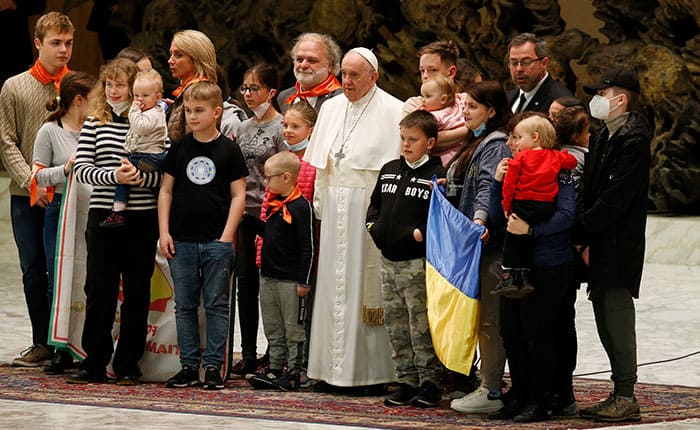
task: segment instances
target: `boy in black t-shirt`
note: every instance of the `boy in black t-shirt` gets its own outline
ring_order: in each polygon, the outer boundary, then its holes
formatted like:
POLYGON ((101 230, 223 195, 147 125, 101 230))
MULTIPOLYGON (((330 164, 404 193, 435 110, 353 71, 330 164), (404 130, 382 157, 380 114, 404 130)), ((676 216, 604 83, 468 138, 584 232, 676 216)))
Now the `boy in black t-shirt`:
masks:
POLYGON ((221 91, 217 85, 207 82, 199 82, 188 87, 183 94, 186 122, 193 132, 173 143, 163 165, 164 172, 158 200, 158 212, 161 252, 168 258, 174 285, 176 325, 182 370, 166 382, 166 387, 177 388, 198 385, 200 360, 205 370, 203 385, 205 389, 220 389, 224 387, 221 371, 226 340, 229 329, 229 288, 233 265, 233 237, 243 213, 245 202, 245 177, 249 174, 239 146, 221 135, 217 129, 217 121, 222 114, 221 91), (206 317, 206 347, 201 357, 198 317, 200 294, 203 298, 206 317))
POLYGON ((425 274, 425 239, 432 177, 444 178, 445 174, 440 157, 430 157, 429 152, 437 140, 438 124, 432 114, 421 109, 408 115, 399 122, 402 153, 401 158, 386 163, 380 171, 377 182, 371 197, 366 219, 368 231, 382 254, 381 269, 385 325, 393 351, 393 357, 399 388, 384 401, 385 406, 402 406, 412 404, 419 407, 434 407, 441 401, 440 383, 442 367, 433 349, 431 336, 427 321, 425 274))
POLYGON ((296 390, 299 385, 299 373, 304 359, 303 348, 305 337, 304 297, 309 293, 313 262, 313 221, 311 204, 302 194, 296 182, 301 164, 298 155, 286 151, 275 154, 266 161, 264 166, 265 182, 269 191, 265 197, 267 208, 265 223, 254 216, 246 216, 244 221, 252 224, 256 233, 264 238, 261 254, 261 277, 260 300, 264 330, 270 349, 270 371, 257 374, 249 380, 254 388, 276 388, 286 391, 296 390), (283 373, 284 364, 288 365, 287 374, 283 373))

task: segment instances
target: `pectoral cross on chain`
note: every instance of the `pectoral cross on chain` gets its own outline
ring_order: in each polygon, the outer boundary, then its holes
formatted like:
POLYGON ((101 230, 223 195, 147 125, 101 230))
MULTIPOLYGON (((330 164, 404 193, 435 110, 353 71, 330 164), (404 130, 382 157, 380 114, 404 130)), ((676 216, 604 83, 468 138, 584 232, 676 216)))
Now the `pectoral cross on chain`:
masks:
POLYGON ((344 157, 345 159, 345 155, 343 151, 344 148, 341 146, 340 150, 338 152, 334 154, 335 159, 335 167, 338 167, 340 162, 344 157))

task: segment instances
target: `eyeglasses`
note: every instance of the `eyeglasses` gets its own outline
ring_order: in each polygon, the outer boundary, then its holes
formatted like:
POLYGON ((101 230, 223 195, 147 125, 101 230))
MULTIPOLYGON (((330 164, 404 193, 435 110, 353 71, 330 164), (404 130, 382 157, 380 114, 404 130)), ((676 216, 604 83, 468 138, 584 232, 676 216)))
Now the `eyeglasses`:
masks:
POLYGON ((283 175, 286 173, 284 172, 282 172, 277 174, 271 175, 265 175, 264 177, 264 181, 269 183, 271 179, 271 178, 283 175))
POLYGON ((248 85, 241 85, 239 88, 240 93, 243 95, 248 91, 252 93, 257 93, 261 88, 260 86, 256 85, 246 86, 248 85))
POLYGON ((536 62, 543 60, 546 57, 538 57, 540 58, 532 59, 514 60, 510 60, 508 63, 510 67, 515 68, 519 65, 524 68, 528 68, 530 67, 536 62))

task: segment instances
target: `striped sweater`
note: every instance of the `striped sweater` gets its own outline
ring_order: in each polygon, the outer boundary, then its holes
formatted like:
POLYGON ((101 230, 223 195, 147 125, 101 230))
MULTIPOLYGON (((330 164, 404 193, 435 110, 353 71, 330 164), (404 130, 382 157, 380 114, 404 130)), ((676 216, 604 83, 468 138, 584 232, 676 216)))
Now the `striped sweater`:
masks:
MULTIPOLYGON (((121 164, 120 160, 127 157, 124 144, 129 127, 127 119, 113 115, 113 121, 100 125, 98 121, 92 117, 88 117, 83 125, 78 142, 76 160, 74 169, 78 182, 93 185, 89 208, 94 209, 111 209, 113 205, 114 194, 117 183, 115 170, 119 168, 121 164)), ((141 172, 141 176, 145 178, 144 187, 132 187, 129 196, 127 210, 151 210, 156 208, 156 196, 151 189, 160 185, 160 172, 147 173, 141 172)))
POLYGON ((31 165, 35 140, 38 131, 48 115, 45 105, 48 100, 57 94, 53 83, 43 85, 27 71, 12 77, 6 81, 0 94, 0 153, 2 161, 12 180, 10 187, 10 194, 15 195, 29 196, 29 191, 32 174, 31 165))

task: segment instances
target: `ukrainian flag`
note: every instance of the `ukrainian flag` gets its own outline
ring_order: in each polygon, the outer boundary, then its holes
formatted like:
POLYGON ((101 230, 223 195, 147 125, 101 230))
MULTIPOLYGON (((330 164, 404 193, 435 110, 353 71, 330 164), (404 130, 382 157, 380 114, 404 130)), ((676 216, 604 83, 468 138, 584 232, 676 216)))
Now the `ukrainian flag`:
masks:
POLYGON ((478 339, 479 305, 480 294, 479 277, 479 264, 482 248, 480 237, 484 231, 484 227, 474 223, 448 202, 434 181, 429 210, 426 239, 426 271, 427 313, 434 349, 438 357, 447 368, 465 374, 469 374, 478 339))

